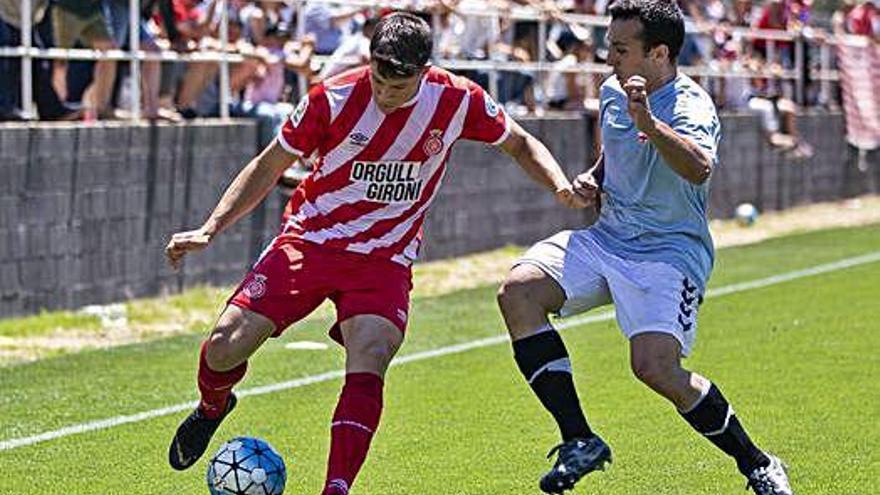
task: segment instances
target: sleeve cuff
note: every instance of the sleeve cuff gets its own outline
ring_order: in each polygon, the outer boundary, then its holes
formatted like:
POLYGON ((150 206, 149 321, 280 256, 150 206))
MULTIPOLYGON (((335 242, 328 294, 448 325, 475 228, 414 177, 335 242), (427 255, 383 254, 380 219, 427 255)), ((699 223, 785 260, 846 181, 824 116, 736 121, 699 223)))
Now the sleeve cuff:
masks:
POLYGON ((502 134, 498 139, 491 143, 494 147, 502 143, 506 140, 510 133, 510 120, 509 116, 505 115, 505 128, 502 134))
POLYGON ((277 135, 277 140, 281 146, 283 148, 290 153, 298 156, 299 157, 304 157, 305 153, 297 149, 292 146, 285 140, 281 134, 277 135))

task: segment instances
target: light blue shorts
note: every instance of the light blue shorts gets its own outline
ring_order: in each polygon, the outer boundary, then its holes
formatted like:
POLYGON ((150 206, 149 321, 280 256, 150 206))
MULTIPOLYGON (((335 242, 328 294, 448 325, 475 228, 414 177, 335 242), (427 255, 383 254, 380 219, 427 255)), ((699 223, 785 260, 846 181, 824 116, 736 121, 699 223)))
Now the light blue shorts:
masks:
POLYGON ((563 317, 583 312, 614 302, 617 322, 624 335, 629 339, 641 333, 653 332, 666 333, 675 337, 681 345, 682 355, 687 356, 691 351, 697 331, 697 312, 703 297, 696 284, 668 263, 626 260, 604 250, 595 240, 589 230, 562 231, 532 246, 514 265, 529 264, 538 267, 557 282, 565 292, 566 300, 557 315, 563 317))

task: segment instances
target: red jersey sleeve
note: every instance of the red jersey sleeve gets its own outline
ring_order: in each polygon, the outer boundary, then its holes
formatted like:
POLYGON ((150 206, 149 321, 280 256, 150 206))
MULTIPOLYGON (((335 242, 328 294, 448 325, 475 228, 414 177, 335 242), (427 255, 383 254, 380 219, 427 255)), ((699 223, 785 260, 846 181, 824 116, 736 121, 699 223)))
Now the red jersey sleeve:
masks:
POLYGON ((282 147, 288 151, 301 157, 309 157, 323 140, 330 124, 330 107, 322 84, 313 87, 300 101, 280 130, 278 140, 282 147))
POLYGON ((504 141, 509 133, 509 120, 502 107, 487 93, 478 85, 471 81, 467 81, 469 104, 462 131, 461 138, 497 145, 504 141))

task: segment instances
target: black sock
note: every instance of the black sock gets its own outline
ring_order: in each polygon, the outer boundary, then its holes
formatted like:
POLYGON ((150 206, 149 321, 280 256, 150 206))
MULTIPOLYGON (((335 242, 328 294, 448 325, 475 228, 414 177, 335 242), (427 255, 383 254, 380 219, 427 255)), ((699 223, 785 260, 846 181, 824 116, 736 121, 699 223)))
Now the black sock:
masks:
POLYGON ((588 438, 593 436, 581 408, 573 381, 568 353, 561 338, 556 331, 552 330, 539 333, 513 342, 514 356, 520 370, 543 405, 554 417, 559 427, 562 438, 566 441, 576 438, 588 438))
POLYGON ((733 409, 716 386, 712 384, 706 395, 689 411, 681 414, 691 426, 724 452, 734 458, 741 473, 747 476, 756 468, 769 465, 770 459, 759 449, 753 443, 735 415, 733 409))

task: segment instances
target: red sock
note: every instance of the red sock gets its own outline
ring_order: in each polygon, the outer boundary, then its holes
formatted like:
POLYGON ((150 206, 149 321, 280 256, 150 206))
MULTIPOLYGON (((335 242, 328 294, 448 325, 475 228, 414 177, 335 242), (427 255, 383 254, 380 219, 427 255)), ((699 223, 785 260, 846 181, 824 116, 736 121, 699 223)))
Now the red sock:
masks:
POLYGON ((366 457, 374 433, 379 423, 382 407, 382 395, 383 383, 381 378, 371 373, 352 373, 347 375, 333 419, 331 430, 331 443, 326 481, 323 495, 347 495, 366 457))
POLYGON ((224 372, 215 371, 209 368, 205 357, 207 340, 201 345, 198 375, 198 386, 201 396, 199 407, 205 417, 215 419, 224 413, 232 387, 244 377, 247 367, 247 361, 232 369, 224 372))

